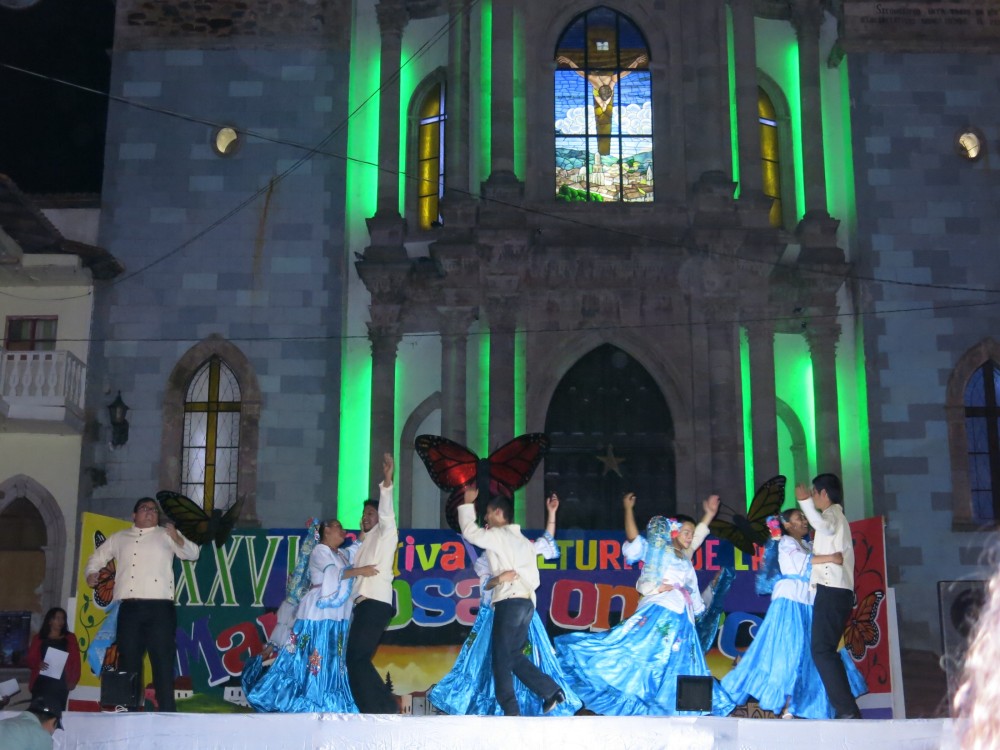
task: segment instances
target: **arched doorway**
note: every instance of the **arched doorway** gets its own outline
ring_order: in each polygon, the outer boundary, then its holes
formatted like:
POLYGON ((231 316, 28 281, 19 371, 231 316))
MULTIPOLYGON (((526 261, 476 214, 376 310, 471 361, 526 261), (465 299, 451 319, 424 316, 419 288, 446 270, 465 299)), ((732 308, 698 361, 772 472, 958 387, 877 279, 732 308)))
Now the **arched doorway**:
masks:
POLYGON ((559 512, 559 527, 565 529, 619 529, 623 524, 621 497, 628 490, 637 494, 636 517, 641 526, 653 515, 674 513, 676 508, 676 474, 673 421, 665 399, 651 376, 634 358, 615 346, 606 343, 585 355, 567 372, 553 394, 546 416, 546 430, 553 443, 545 462, 546 491, 557 491, 562 501, 559 512))

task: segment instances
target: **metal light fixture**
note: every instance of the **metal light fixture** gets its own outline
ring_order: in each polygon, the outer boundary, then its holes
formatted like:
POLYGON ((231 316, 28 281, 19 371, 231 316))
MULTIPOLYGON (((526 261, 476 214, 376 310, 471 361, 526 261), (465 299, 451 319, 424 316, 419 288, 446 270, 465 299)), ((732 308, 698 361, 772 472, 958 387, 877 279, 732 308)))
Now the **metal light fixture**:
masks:
POLYGON ((112 432, 111 439, 111 448, 117 448, 127 443, 129 431, 129 423, 126 418, 129 408, 122 399, 120 389, 115 399, 108 407, 112 432))

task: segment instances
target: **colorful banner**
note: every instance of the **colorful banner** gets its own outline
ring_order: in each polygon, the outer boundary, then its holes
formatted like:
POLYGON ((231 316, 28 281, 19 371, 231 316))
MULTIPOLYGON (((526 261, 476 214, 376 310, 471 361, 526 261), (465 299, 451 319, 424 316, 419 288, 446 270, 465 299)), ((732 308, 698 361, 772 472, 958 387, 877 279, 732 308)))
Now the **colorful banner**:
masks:
MULTIPOLYGON (((274 613, 283 598, 287 571, 293 566, 303 530, 237 530, 224 546, 205 545, 197 562, 175 562, 178 661, 177 666, 178 709, 184 711, 241 710, 239 680, 245 660, 261 650, 275 623, 274 613)), ((449 530, 401 530, 395 570, 396 613, 376 655, 376 667, 389 679, 397 696, 421 695, 448 672, 475 619, 479 602, 479 581, 472 568, 478 551, 449 530)), ((573 631, 609 629, 635 611, 639 598, 634 586, 639 570, 623 563, 621 532, 560 532, 557 541, 561 554, 557 561, 539 561, 541 584, 537 592, 537 608, 551 636, 573 631)), ((858 604, 845 633, 845 642, 866 678, 872 692, 891 693, 885 607, 885 557, 881 517, 852 523, 855 544, 858 604)), ((770 600, 755 594, 754 573, 762 561, 762 549, 752 558, 711 536, 696 553, 693 561, 704 589, 724 566, 735 569, 735 580, 723 606, 724 615, 707 663, 718 678, 725 674, 750 643, 770 600)), ((98 540, 129 524, 115 519, 85 513, 78 591, 77 633, 85 660, 107 610, 83 581, 83 567, 98 540)), ((81 685, 97 686, 96 674, 85 666, 81 685)))

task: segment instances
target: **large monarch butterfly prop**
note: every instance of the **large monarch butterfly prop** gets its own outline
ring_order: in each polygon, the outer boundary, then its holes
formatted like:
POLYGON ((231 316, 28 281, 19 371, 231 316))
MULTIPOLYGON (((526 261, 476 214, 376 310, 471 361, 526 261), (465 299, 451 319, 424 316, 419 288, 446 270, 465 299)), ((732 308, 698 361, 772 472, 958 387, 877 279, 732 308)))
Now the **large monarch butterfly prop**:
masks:
MULTIPOLYGON (((113 600, 116 571, 115 559, 112 559, 98 571, 98 582, 93 589, 93 596, 95 604, 102 608, 108 607, 113 600)), ((98 529, 94 534, 95 549, 103 544, 106 540, 105 535, 98 529)))
POLYGON ((764 483, 755 494, 745 515, 733 512, 731 521, 717 518, 710 523, 710 530, 715 536, 728 541, 736 548, 751 556, 755 554, 755 544, 764 545, 770 538, 770 531, 766 523, 767 518, 780 512, 785 496, 786 477, 778 475, 764 483))
POLYGON ((161 491, 156 494, 156 498, 166 514, 186 538, 200 545, 213 541, 217 547, 221 547, 228 539, 238 519, 243 503, 243 498, 238 499, 231 507, 224 511, 214 509, 208 513, 184 495, 170 491, 161 491))
POLYGON ((476 503, 477 517, 483 518, 490 497, 502 494, 512 498, 514 491, 526 485, 550 446, 549 437, 542 433, 530 433, 518 437, 497 449, 487 459, 481 459, 467 448, 446 438, 432 435, 419 435, 415 441, 415 449, 424 463, 433 482, 444 491, 451 493, 446 505, 446 519, 450 527, 458 532, 457 508, 464 500, 464 489, 473 483, 477 484, 480 491, 476 503))
POLYGON ((864 656, 868 648, 876 646, 880 639, 880 631, 876 621, 881 603, 885 595, 883 591, 877 590, 868 594, 852 611, 843 635, 845 646, 856 661, 860 661, 864 656))

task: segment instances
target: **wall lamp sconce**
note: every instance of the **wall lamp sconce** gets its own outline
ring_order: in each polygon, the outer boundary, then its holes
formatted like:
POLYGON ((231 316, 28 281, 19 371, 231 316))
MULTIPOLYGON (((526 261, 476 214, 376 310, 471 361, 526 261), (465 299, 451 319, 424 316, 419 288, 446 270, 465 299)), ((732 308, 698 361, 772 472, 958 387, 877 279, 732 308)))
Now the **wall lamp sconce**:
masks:
POLYGON ((111 446, 113 449, 126 444, 128 439, 129 431, 129 423, 126 418, 129 408, 122 399, 120 389, 115 399, 108 407, 112 432, 111 439, 111 446))
POLYGON ((985 150, 986 140, 984 134, 977 128, 969 126, 962 129, 955 137, 955 148, 959 155, 964 159, 970 161, 975 161, 979 159, 983 156, 985 150))

